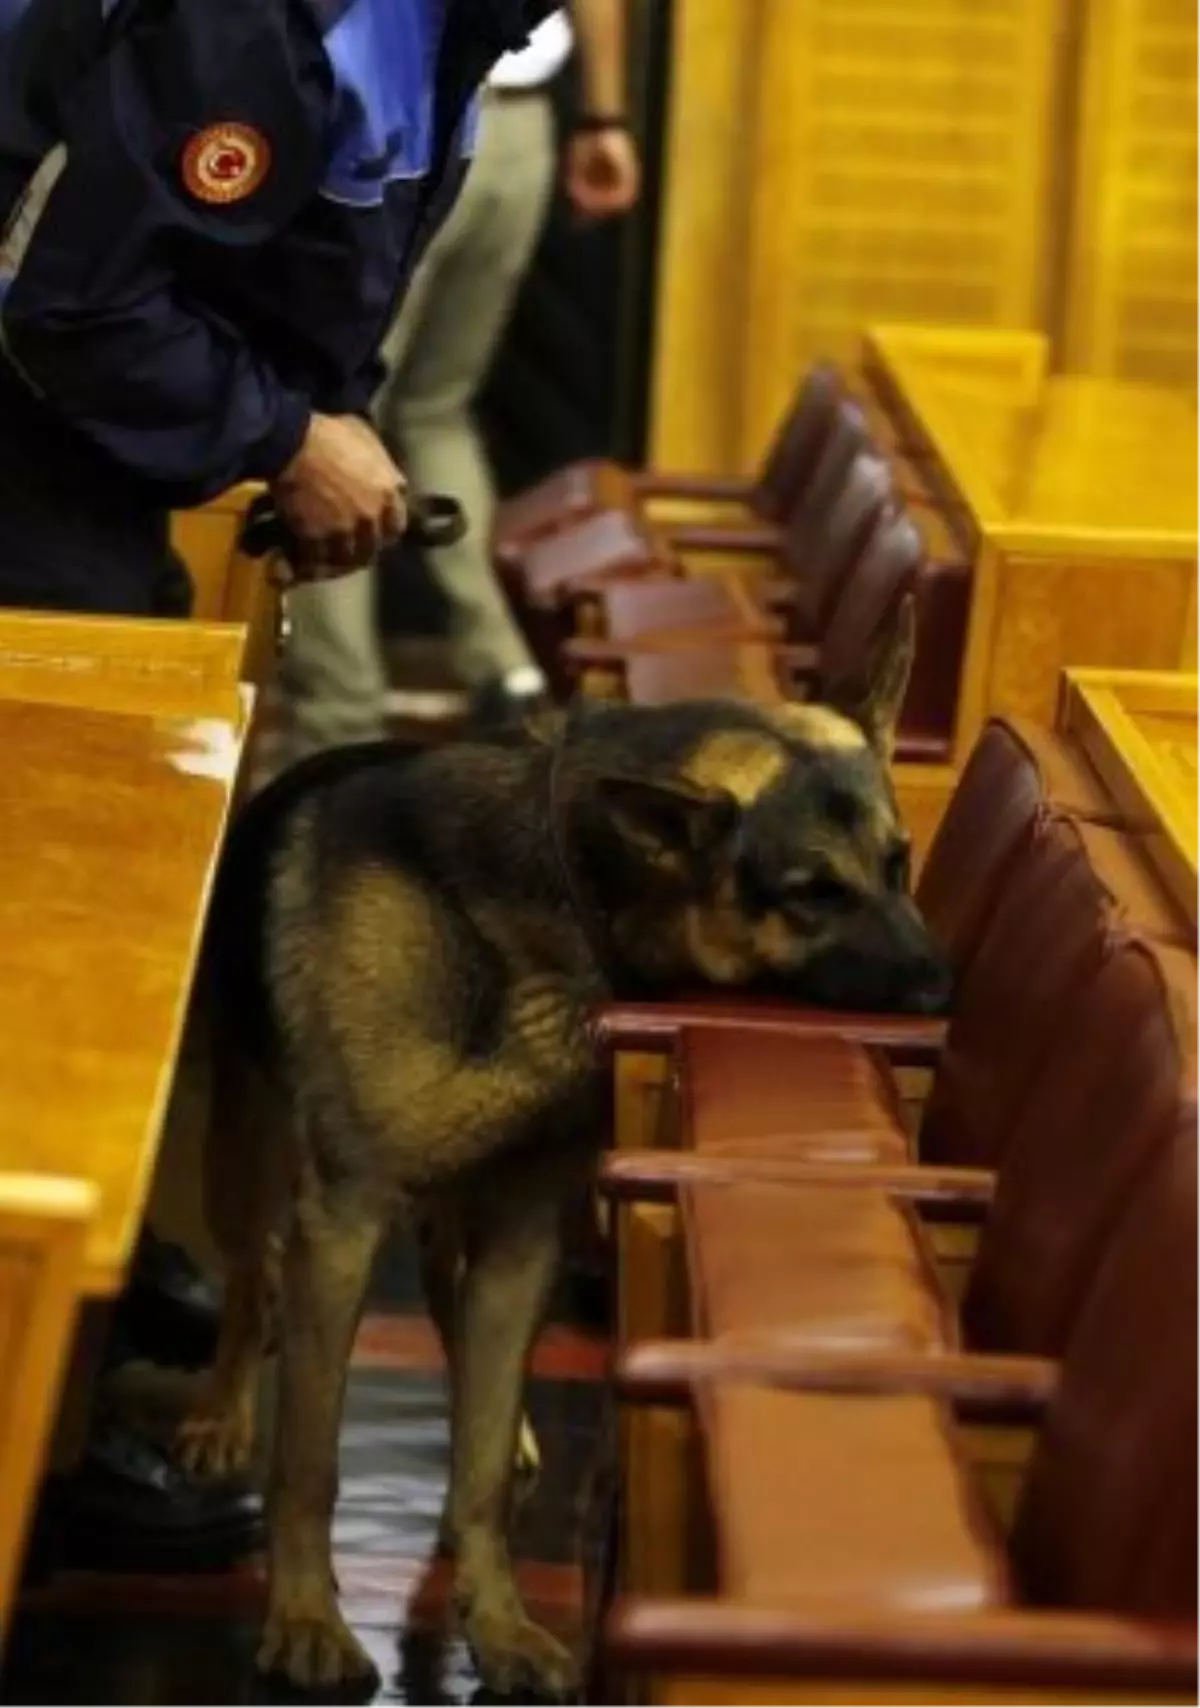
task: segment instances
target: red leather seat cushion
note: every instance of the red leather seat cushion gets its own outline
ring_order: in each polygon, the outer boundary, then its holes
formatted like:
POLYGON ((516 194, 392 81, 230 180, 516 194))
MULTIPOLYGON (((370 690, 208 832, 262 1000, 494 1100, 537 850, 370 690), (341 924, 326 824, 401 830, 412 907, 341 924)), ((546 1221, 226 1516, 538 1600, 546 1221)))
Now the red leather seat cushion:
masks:
POLYGON ((555 603, 579 583, 601 581, 615 576, 642 573, 662 567, 654 548, 634 518, 618 511, 603 511, 563 532, 536 542, 524 552, 518 580, 525 597, 532 603, 555 603))
POLYGON ((494 525, 493 546, 498 555, 503 556, 524 546, 546 532, 567 526, 592 514, 605 500, 619 508, 621 489, 629 496, 632 484, 629 472, 614 464, 585 461, 570 465, 500 504, 494 525))
POLYGON ((685 1029, 679 1048, 679 1086, 683 1126, 695 1148, 714 1153, 802 1155, 814 1159, 904 1162, 911 1151, 894 1083, 885 1064, 863 1047, 839 1037, 798 1038, 784 1034, 716 1028, 685 1029))
POLYGON ((948 1421, 934 1402, 916 1397, 845 1399, 723 1384, 702 1396, 700 1411, 717 1548, 720 1593, 763 1606, 798 1605, 807 1611, 830 1614, 870 1611, 952 1612, 988 1609, 1006 1600, 1006 1572, 990 1528, 956 1456, 948 1421))
POLYGON ((679 1197, 687 1247, 694 1332, 706 1338, 736 1336, 739 1342, 784 1341, 789 1347, 893 1352, 945 1350, 958 1337, 915 1218, 890 1197, 866 1186, 774 1186, 743 1181, 690 1187, 679 1197))
POLYGON ((615 582, 601 590, 605 637, 615 642, 651 643, 660 635, 696 636, 701 645, 711 640, 713 632, 731 631, 739 638, 769 637, 773 623, 763 609, 756 607, 743 588, 733 579, 707 575, 691 579, 680 577, 639 579, 615 582))
POLYGON ((764 646, 727 644, 722 646, 701 646, 683 651, 636 653, 629 658, 624 671, 627 697, 632 704, 655 705, 678 700, 741 695, 769 702, 780 698, 769 649, 764 646))

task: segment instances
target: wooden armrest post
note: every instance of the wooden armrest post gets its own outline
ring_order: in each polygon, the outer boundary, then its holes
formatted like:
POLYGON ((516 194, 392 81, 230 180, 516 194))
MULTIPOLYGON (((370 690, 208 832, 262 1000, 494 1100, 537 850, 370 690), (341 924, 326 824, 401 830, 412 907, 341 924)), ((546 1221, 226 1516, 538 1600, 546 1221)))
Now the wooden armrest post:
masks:
POLYGON ((754 1384, 798 1393, 867 1398, 903 1394, 939 1399, 972 1418, 994 1422, 1035 1423, 1041 1419, 1057 1388, 1059 1365, 1053 1360, 1002 1355, 819 1352, 802 1343, 789 1345, 785 1330, 764 1335, 750 1332, 724 1335, 717 1341, 651 1340, 632 1345, 617 1356, 614 1377, 619 1396, 635 1404, 686 1405, 697 1387, 712 1382, 754 1384))
POLYGON ((947 1023, 944 1019, 901 1015, 896 1016, 813 1009, 749 998, 741 1001, 702 995, 684 996, 671 1003, 612 1003, 598 1011, 593 1021, 593 1034, 600 1047, 609 1052, 670 1053, 688 1030, 710 1028, 780 1033, 797 1039, 837 1037, 881 1051, 895 1066, 934 1068, 945 1044, 947 1023))
POLYGON ((990 1170, 862 1163, 822 1163, 784 1157, 757 1157, 684 1150, 628 1150, 607 1153, 601 1165, 599 1187, 606 1196, 619 1201, 670 1202, 684 1186, 747 1184, 865 1188, 884 1193, 920 1208, 935 1207, 956 1211, 977 1220, 983 1218, 994 1197, 997 1176, 990 1170))

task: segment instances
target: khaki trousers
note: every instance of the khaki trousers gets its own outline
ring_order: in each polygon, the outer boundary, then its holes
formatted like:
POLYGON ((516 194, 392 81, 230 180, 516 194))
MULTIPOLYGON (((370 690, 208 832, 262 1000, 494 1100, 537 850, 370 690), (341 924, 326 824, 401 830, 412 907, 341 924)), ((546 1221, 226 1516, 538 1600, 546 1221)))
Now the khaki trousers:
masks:
MULTIPOLYGON (((464 505, 470 532, 461 543, 429 554, 429 563, 453 609, 452 637, 456 669, 467 687, 529 665, 531 660, 494 577, 489 550, 495 499, 488 462, 472 417, 474 404, 539 236, 556 173, 553 118, 549 100, 541 91, 517 96, 485 95, 477 151, 454 209, 421 263, 383 350, 390 375, 376 402, 377 425, 415 490, 453 495, 464 505)), ((303 587, 290 594, 291 641, 280 672, 287 700, 289 759, 328 745, 373 738, 382 730, 387 682, 376 624, 374 570, 368 569, 332 581, 303 587)))

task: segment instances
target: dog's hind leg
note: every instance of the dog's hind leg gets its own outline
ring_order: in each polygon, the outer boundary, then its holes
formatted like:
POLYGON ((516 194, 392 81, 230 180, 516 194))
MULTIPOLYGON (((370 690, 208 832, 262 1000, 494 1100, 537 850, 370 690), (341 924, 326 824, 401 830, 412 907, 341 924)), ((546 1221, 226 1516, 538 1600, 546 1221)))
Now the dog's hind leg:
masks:
POLYGON ((284 1130, 286 1117, 280 1097, 264 1076, 235 1049, 215 1054, 211 1115, 205 1153, 206 1219, 225 1260, 225 1292, 215 1360, 193 1409, 177 1428, 176 1447, 182 1461, 190 1470, 216 1475, 245 1468, 253 1451, 260 1365, 275 1317, 279 1282, 279 1243, 277 1231, 284 1197, 284 1130))
POLYGON ((281 1674, 303 1690, 323 1689, 374 1675, 374 1666, 340 1615, 332 1566, 331 1527, 337 1489, 338 1438, 349 1359, 372 1264, 388 1217, 375 1192, 326 1181, 305 1146, 298 1160, 294 1214, 283 1257, 279 1395, 276 1442, 270 1489, 270 1584, 266 1623, 258 1660, 261 1671, 281 1674))
POLYGON ((455 1592, 464 1631, 485 1687, 506 1695, 530 1689, 559 1696, 572 1687, 576 1670, 570 1652, 526 1616, 516 1585, 505 1535, 526 1365, 551 1289, 561 1253, 563 1210, 569 1186, 553 1168, 524 1166, 496 1185, 471 1223, 468 1267, 461 1285, 455 1364, 456 1407, 448 1513, 456 1557, 455 1592))

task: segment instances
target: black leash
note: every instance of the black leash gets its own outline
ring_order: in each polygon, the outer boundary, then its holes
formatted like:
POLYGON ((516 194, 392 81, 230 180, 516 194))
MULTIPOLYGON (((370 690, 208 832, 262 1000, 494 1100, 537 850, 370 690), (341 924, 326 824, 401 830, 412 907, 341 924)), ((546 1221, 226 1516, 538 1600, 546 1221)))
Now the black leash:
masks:
MULTIPOLYGON (((344 568, 305 567, 298 572, 294 566, 299 555, 294 537, 269 494, 264 493, 251 504, 241 536, 241 549, 248 556, 258 559, 275 553, 275 561, 270 570, 271 583, 281 592, 304 582, 334 579, 347 572, 344 568)), ((466 535, 468 525, 464 510, 456 498, 438 494, 413 494, 406 497, 407 521, 403 536, 406 541, 424 549, 435 549, 457 543, 466 535)))

